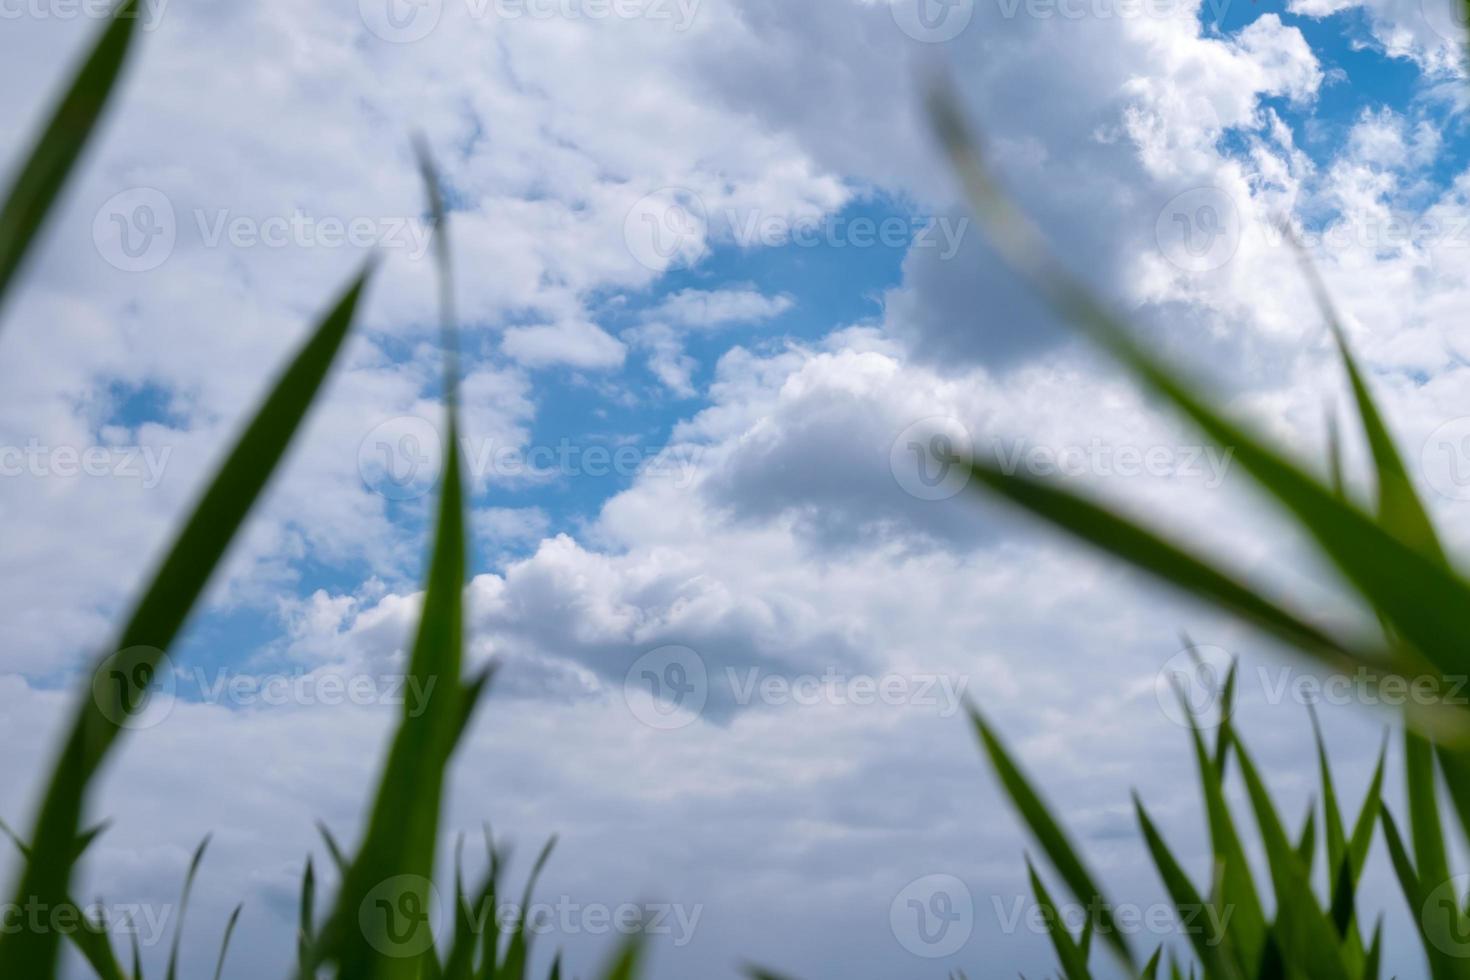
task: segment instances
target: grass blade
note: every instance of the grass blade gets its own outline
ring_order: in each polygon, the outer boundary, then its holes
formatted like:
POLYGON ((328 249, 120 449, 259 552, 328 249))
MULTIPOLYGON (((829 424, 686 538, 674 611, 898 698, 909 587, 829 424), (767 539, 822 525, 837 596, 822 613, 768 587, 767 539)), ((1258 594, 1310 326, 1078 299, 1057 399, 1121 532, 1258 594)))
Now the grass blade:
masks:
MULTIPOLYGON (((139 665, 152 669, 177 635, 222 556, 275 469, 320 388, 348 332, 369 273, 364 270, 324 317, 300 352, 283 373, 209 486, 135 609, 114 649, 151 651, 139 665)), ((122 729, 119 723, 134 711, 144 689, 127 684, 96 688, 114 698, 105 708, 96 697, 84 697, 76 711, 42 803, 32 838, 34 850, 15 889, 16 901, 64 902, 73 863, 70 852, 80 822, 88 787, 122 729)), ((50 977, 56 961, 56 933, 23 930, 0 937, 0 975, 50 977)))
POLYGON ((37 239, 43 223, 86 146, 109 101, 131 45, 139 16, 137 0, 123 0, 114 10, 109 21, 54 111, 10 188, 0 212, 0 309, 16 272, 37 239))
POLYGON ((216 969, 214 975, 214 980, 221 980, 232 936, 243 908, 243 903, 237 904, 229 918, 223 935, 217 961, 216 969))
POLYGON ((182 888, 178 914, 175 920, 174 932, 166 974, 166 980, 177 980, 177 970, 184 920, 194 880, 210 840, 207 834, 196 849, 190 862, 182 888))
POLYGON ((1084 905, 1097 920, 1097 931, 1127 967, 1129 973, 1137 972, 1132 955, 1110 911, 1111 906, 1081 861, 1066 835, 1009 755, 1001 742, 973 705, 970 712, 973 725, 1000 781, 1039 845, 1077 901, 1084 905))

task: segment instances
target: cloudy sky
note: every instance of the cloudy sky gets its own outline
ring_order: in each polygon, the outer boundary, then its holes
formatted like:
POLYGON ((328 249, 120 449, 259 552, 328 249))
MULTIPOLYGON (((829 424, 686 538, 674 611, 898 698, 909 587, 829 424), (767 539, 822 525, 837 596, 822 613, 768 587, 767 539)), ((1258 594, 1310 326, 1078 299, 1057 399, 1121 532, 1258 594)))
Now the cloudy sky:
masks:
MULTIPOLYGON (((1180 631, 1245 662, 1241 713, 1294 821, 1313 792, 1307 725, 1294 664, 1257 638, 994 505, 914 453, 944 437, 1099 494, 1207 548, 1325 617, 1341 606, 1334 584, 1229 464, 1067 333, 999 263, 967 216, 919 108, 924 80, 946 66, 1003 180, 1069 263, 1242 417, 1311 459, 1325 459, 1325 416, 1337 411, 1362 463, 1327 335, 1274 221, 1301 227, 1450 542, 1470 548, 1470 159, 1459 30, 1447 0, 961 0, 154 0, 120 98, 0 328, 1 817, 25 824, 63 709, 239 424, 316 314, 372 251, 385 258, 356 335, 296 446, 172 657, 171 690, 108 770, 94 813, 114 821, 87 861, 81 894, 151 915, 144 956, 161 963, 189 850, 213 831, 184 942, 189 976, 207 973, 228 911, 245 902, 228 976, 280 975, 292 955, 295 890, 319 820, 353 838, 402 692, 394 680, 415 614, 441 427, 433 279, 410 140, 421 132, 448 182, 464 360, 465 449, 473 475, 472 660, 506 665, 456 762, 444 832, 477 835, 484 819, 516 845, 516 885, 545 836, 561 834, 540 898, 563 911, 539 944, 587 971, 617 939, 602 913, 629 902, 662 910, 652 975, 724 979, 752 960, 805 977, 995 976, 1052 969, 1025 887, 1022 837, 981 761, 957 700, 965 693, 990 713, 1061 810, 1117 900, 1150 910, 1164 899, 1136 838, 1127 791, 1137 786, 1197 875, 1207 860, 1184 734, 1155 682, 1179 663, 1180 631)), ((97 23, 88 4, 0 0, 0 166, 9 171, 97 23)), ((1356 804, 1389 713, 1327 704, 1344 793, 1356 804)), ((1424 972, 1379 853, 1370 876, 1388 911, 1391 971, 1424 972)), ((1135 949, 1177 941, 1167 923, 1139 928, 1135 949)))

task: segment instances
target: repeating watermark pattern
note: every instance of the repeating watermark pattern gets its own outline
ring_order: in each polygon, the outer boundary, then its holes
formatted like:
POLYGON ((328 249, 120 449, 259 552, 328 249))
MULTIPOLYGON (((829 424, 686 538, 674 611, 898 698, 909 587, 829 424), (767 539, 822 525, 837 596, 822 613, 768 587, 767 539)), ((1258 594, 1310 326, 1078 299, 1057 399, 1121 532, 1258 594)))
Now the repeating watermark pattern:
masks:
POLYGON ((1447 219, 1438 215, 1403 212, 1339 215, 1320 225, 1307 225, 1295 216, 1245 224, 1235 198, 1220 187, 1202 186, 1178 194, 1165 204, 1156 217, 1155 238, 1162 255, 1175 266, 1191 274, 1214 271, 1230 263, 1246 240, 1267 250, 1294 250, 1298 246, 1310 252, 1356 252, 1391 253, 1406 250, 1459 249, 1470 247, 1470 216, 1447 219))
POLYGON ((161 483, 172 452, 172 446, 114 446, 94 445, 82 447, 68 445, 52 446, 32 437, 24 446, 0 445, 0 477, 58 478, 62 479, 107 478, 136 481, 145 489, 154 489, 161 483))
POLYGON ((1003 19, 1013 20, 1019 17, 1036 20, 1167 20, 1186 17, 1202 16, 1205 10, 1209 11, 1215 23, 1220 23, 1232 5, 1233 0, 1204 0, 1203 4, 1191 0, 994 0, 1003 19))
POLYGON ((933 249, 945 262, 956 257, 970 228, 970 217, 959 215, 873 217, 865 215, 814 213, 794 215, 731 207, 713 213, 695 191, 678 187, 665 187, 639 198, 625 216, 623 230, 625 244, 631 256, 642 266, 657 271, 691 263, 702 255, 715 227, 726 231, 740 248, 910 249, 933 249))
POLYGON ((1420 0, 1420 8, 1422 16, 1431 28, 1442 37, 1458 45, 1464 44, 1470 28, 1470 12, 1462 0, 1420 0))
POLYGON ((978 458, 977 447, 1008 477, 1020 474, 1040 478, 1128 478, 1147 477, 1199 480, 1206 489, 1217 489, 1224 481, 1234 460, 1234 448, 1192 444, 1110 445, 1097 438, 1085 443, 1050 445, 1021 438, 992 437, 985 447, 978 447, 966 426, 950 416, 936 416, 911 424, 900 433, 890 447, 889 468, 900 487, 911 496, 932 502, 953 497, 967 487, 971 473, 966 461, 978 458))
MULTIPOLYGON (((118 6, 117 0, 0 0, 0 21, 26 20, 68 21, 113 19, 118 6)), ((171 0, 141 0, 131 11, 115 15, 138 19, 142 30, 150 32, 159 26, 171 0)))
MULTIPOLYGON (((671 480, 676 489, 687 490, 694 484, 704 451, 697 446, 653 447, 635 445, 581 444, 565 438, 555 443, 524 446, 505 443, 495 439, 462 436, 459 444, 463 468, 477 481, 518 482, 544 482, 560 478, 626 478, 645 477, 671 480)), ((439 485, 443 456, 443 441, 435 424, 418 416, 399 416, 377 424, 362 440, 358 449, 358 469, 366 487, 391 500, 419 499, 439 485)))
POLYGON ((1233 198, 1219 187, 1205 186, 1187 190, 1170 199, 1158 214, 1155 225, 1155 238, 1162 255, 1177 267, 1191 273, 1200 273, 1219 269, 1231 260, 1239 247, 1241 236, 1241 218, 1233 198))
POLYGON ((1421 469, 1431 487, 1443 496, 1455 500, 1470 500, 1470 415, 1449 420, 1437 427, 1425 441, 1420 454, 1421 469))
POLYGON ((960 493, 970 481, 970 470, 964 462, 974 456, 974 443, 967 428, 956 419, 946 416, 934 416, 914 423, 901 431, 890 447, 890 471, 901 489, 917 499, 931 501, 948 499, 960 493))
POLYGON ((1460 958, 1470 957, 1470 920, 1465 913, 1467 896, 1470 896, 1470 873, 1454 876, 1438 885, 1429 892, 1420 911, 1420 922, 1425 937, 1437 950, 1451 957, 1460 958))
POLYGON ((893 707, 910 706, 935 709, 940 717, 950 718, 961 709, 970 678, 929 673, 849 674, 829 667, 822 672, 790 676, 768 672, 756 667, 739 670, 733 667, 726 670, 726 680, 738 706, 747 707, 753 704, 772 706, 812 706, 823 705, 864 707, 878 705, 893 707))
MULTIPOLYGON (((677 33, 687 32, 695 23, 702 0, 456 0, 463 3, 465 16, 473 23, 512 23, 530 21, 578 20, 597 21, 641 21, 665 25, 677 33)), ((427 38, 441 23, 445 10, 445 0, 359 0, 359 14, 368 31, 383 41, 398 44, 414 43, 427 38)))
POLYGON ((630 711, 638 720, 655 729, 669 731, 687 727, 701 716, 709 696, 709 674, 704 660, 696 651, 681 645, 668 645, 647 652, 634 661, 624 676, 623 698, 630 711))
POLYGON ((94 216, 92 232, 96 250, 111 266, 126 272, 146 272, 159 268, 173 255, 181 236, 188 235, 191 245, 206 249, 386 249, 404 252, 415 261, 427 255, 432 229, 422 216, 321 215, 298 209, 287 214, 267 215, 240 213, 231 208, 193 208, 182 221, 171 199, 161 190, 150 187, 133 187, 117 193, 104 202, 94 216))
POLYGON ((1173 654, 1156 673, 1154 684, 1155 697, 1161 711, 1174 724, 1187 728, 1193 723, 1206 730, 1216 728, 1228 720, 1224 698, 1226 678, 1235 661, 1234 655, 1222 647, 1210 645, 1195 645, 1173 654))
POLYGON ((719 680, 732 705, 745 709, 757 705, 772 707, 867 707, 875 706, 931 708, 941 717, 950 718, 962 708, 970 677, 929 673, 852 673, 829 666, 821 671, 793 675, 774 672, 758 667, 727 667, 713 678, 704 658, 690 647, 669 645, 645 653, 634 662, 624 676, 623 697, 630 711, 642 722, 663 731, 686 727, 701 716, 710 700, 712 680, 719 680))
POLYGON ((433 948, 435 935, 442 930, 443 904, 439 891, 432 881, 423 876, 407 874, 391 877, 381 882, 367 892, 359 906, 358 915, 359 926, 366 941, 382 955, 397 958, 419 957, 433 948))
POLYGON ((403 708, 409 717, 420 717, 427 709, 438 680, 401 673, 341 672, 300 668, 285 672, 245 673, 226 668, 177 668, 167 654, 145 645, 118 651, 104 661, 92 675, 93 698, 104 716, 119 726, 135 730, 155 727, 167 719, 180 701, 236 708, 325 707, 384 705, 403 708))
POLYGON ((1070 477, 1093 476, 1115 478, 1131 478, 1143 476, 1201 480, 1206 489, 1217 489, 1223 482, 1233 461, 1234 449, 1202 445, 1111 446, 1095 439, 1084 445, 1048 446, 1021 439, 993 439, 990 448, 998 467, 1007 475, 1025 474, 1038 477, 1070 477))
POLYGON ((951 41, 960 36, 969 27, 974 15, 974 0, 890 0, 890 8, 894 21, 902 32, 917 42, 935 44, 951 41))
POLYGON ((895 895, 890 905, 889 922, 892 933, 902 947, 913 955, 928 959, 948 957, 963 948, 972 935, 975 922, 975 910, 973 897, 968 887, 961 879, 949 874, 929 874, 912 881, 895 895))
MULTIPOLYGON (((1300 670, 1288 665, 1258 665, 1253 671, 1237 671, 1237 691, 1243 691, 1248 684, 1253 695, 1268 705, 1291 704, 1301 706, 1352 706, 1398 708, 1470 707, 1470 676, 1433 674, 1407 675, 1378 673, 1362 666, 1346 672, 1317 673, 1300 670)), ((1225 680, 1237 658, 1223 647, 1199 645, 1174 654, 1155 675, 1154 688, 1159 708, 1172 723, 1188 728, 1193 714, 1194 723, 1207 730, 1217 728, 1228 718, 1224 704, 1225 680)))
MULTIPOLYGON (((484 903, 479 905, 467 894, 456 911, 456 921, 464 921, 473 936, 482 936, 490 926, 501 936, 522 928, 527 935, 602 936, 611 934, 665 937, 678 949, 691 943, 704 912, 703 904, 659 903, 622 903, 614 905, 581 902, 564 895, 523 905, 513 902, 484 903)), ((380 882, 367 893, 359 907, 359 926, 370 945, 384 955, 396 958, 419 957, 433 947, 435 934, 442 934, 445 910, 439 889, 430 879, 417 875, 398 875, 380 882)))
POLYGON ((0 904, 0 934, 12 935, 24 932, 30 934, 48 933, 65 936, 101 930, 114 936, 137 942, 140 947, 153 947, 166 939, 175 916, 175 907, 171 904, 93 902, 89 905, 51 904, 33 896, 22 902, 9 901, 0 904))
POLYGON ((1056 926, 1061 926, 1074 936, 1079 934, 1089 920, 1093 922, 1095 935, 1105 936, 1115 932, 1127 935, 1147 934, 1156 936, 1195 935, 1207 946, 1216 946, 1223 942, 1235 908, 1231 905, 1217 906, 1207 903, 1180 905, 1164 902, 1141 905, 1134 903, 1110 903, 1097 898, 1086 904, 1073 901, 1061 901, 1051 908, 1040 906, 1030 895, 1016 896, 1008 901, 996 894, 991 902, 1000 931, 1008 935, 1015 934, 1023 930, 1038 935, 1049 935, 1056 926))

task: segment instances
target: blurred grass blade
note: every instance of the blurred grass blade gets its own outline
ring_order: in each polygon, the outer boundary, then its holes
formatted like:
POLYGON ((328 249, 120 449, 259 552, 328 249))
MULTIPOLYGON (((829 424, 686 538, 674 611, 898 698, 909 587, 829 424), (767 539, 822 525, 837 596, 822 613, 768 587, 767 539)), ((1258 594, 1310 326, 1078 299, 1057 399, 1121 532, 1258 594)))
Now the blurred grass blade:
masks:
POLYGON ((1070 935, 1055 904, 1028 857, 1026 863, 1029 881, 1038 906, 1038 911, 1052 941, 1066 980, 1090 980, 1085 954, 1070 935))
POLYGON ((1255 813, 1268 860, 1276 896, 1277 919, 1273 929, 1286 962, 1291 967, 1323 980, 1347 980, 1348 975, 1332 925, 1317 902, 1304 869, 1291 847, 1273 803, 1246 750, 1237 738, 1235 752, 1255 813))
POLYGON ((1258 592, 1148 530, 1060 486, 1018 474, 1008 474, 986 461, 969 461, 970 474, 991 491, 1104 552, 1124 560, 1176 588, 1244 618, 1296 648, 1317 657, 1336 669, 1350 670, 1360 664, 1382 670, 1387 664, 1386 654, 1367 654, 1363 646, 1336 638, 1262 597, 1258 592))
MULTIPOLYGON (((1224 418, 1177 369, 1166 365, 1135 339, 1117 318, 1055 260, 1034 228, 997 189, 986 170, 951 90, 935 90, 930 103, 935 124, 979 217, 992 230, 991 240, 1014 267, 1023 273, 1063 317, 1078 326, 1156 394, 1171 403, 1217 444, 1234 450, 1234 459, 1285 508, 1357 591, 1372 603, 1413 647, 1445 674, 1464 674, 1470 667, 1470 654, 1462 640, 1470 631, 1470 586, 1447 567, 1342 500, 1287 459, 1224 418)), ((1470 721, 1470 712, 1459 712, 1462 727, 1470 721)))
POLYGON ((1163 952, 1163 945, 1157 947, 1142 971, 1139 975, 1139 980, 1156 980, 1163 952))
POLYGON ((1385 806, 1380 815, 1390 857, 1429 962, 1431 976, 1436 980, 1463 980, 1470 972, 1470 966, 1450 953, 1454 947, 1453 938, 1466 935, 1463 916, 1452 900, 1433 908, 1431 896, 1440 883, 1427 881, 1415 869, 1390 811, 1385 806), (1440 914, 1430 919, 1427 912, 1448 913, 1450 921, 1446 922, 1440 914), (1437 934, 1431 936, 1431 921, 1437 934))
POLYGON ((314 944, 315 873, 312 858, 308 856, 305 864, 299 901, 297 938, 298 966, 303 971, 309 969, 310 951, 314 944))
POLYGON ((1064 832, 1013 761, 998 738, 977 710, 970 706, 971 720, 1002 785, 1041 848, 1077 901, 1089 909, 1090 914, 1097 918, 1098 932, 1132 973, 1137 971, 1132 955, 1110 911, 1112 907, 1080 860, 1064 832))
MULTIPOLYGON (((1231 911, 1235 952, 1239 969, 1246 975, 1251 975, 1260 961, 1267 935, 1267 923, 1237 829, 1225 798, 1222 763, 1228 757, 1224 744, 1218 744, 1214 760, 1208 753, 1197 716, 1184 692, 1181 688, 1175 691, 1182 711, 1189 724, 1206 811, 1217 878, 1218 894, 1214 898, 1217 909, 1231 911)), ((1224 709, 1221 718, 1220 737, 1225 743, 1231 739, 1231 712, 1224 709)), ((1232 663, 1226 686, 1230 690, 1239 665, 1237 661, 1232 663)))
MULTIPOLYGON (((1196 920, 1206 911, 1206 905, 1168 848, 1146 811, 1140 798, 1135 792, 1134 801, 1136 815, 1147 846, 1170 897, 1184 922, 1196 920)), ((1209 935, 1197 928, 1189 928, 1188 937, 1208 976, 1222 980, 1240 980, 1244 975, 1228 954, 1228 935, 1209 935)))
MULTIPOLYGON (((249 511, 264 488, 316 396, 348 332, 369 274, 365 269, 317 325, 308 341, 278 380, 220 468, 149 585, 116 644, 115 650, 147 651, 147 657, 135 666, 153 669, 180 629, 249 511)), ((100 685, 81 699, 46 790, 32 837, 34 851, 13 893, 19 902, 60 903, 65 897, 73 862, 69 853, 80 822, 88 787, 121 730, 119 723, 135 710, 144 690, 134 685, 100 685), (99 701, 103 695, 114 699, 104 707, 99 701)), ((0 937, 0 976, 46 977, 54 970, 57 942, 55 932, 23 930, 0 937)))
POLYGON ((602 980, 634 980, 638 976, 644 948, 644 936, 639 933, 627 938, 602 974, 602 980))
POLYGON ((1378 511, 1381 522, 1402 540, 1442 563, 1447 561, 1428 513, 1414 488, 1406 467, 1350 349, 1340 317, 1318 270, 1290 228, 1286 237, 1293 245, 1316 302, 1331 330, 1352 389, 1359 415, 1375 466, 1378 489, 1378 511))
POLYGON ((30 249, 34 246, 46 218, 86 146, 112 94, 134 37, 139 16, 138 0, 124 0, 115 7, 107 24, 19 170, 0 209, 0 311, 12 280, 30 249))
POLYGON ((554 835, 547 841, 534 863, 524 889, 521 903, 511 933, 505 961, 497 976, 497 980, 525 980, 531 948, 529 913, 534 888, 555 846, 557 839, 554 835))
POLYGON ((194 881, 211 838, 207 834, 193 853, 183 884, 178 910, 174 925, 174 932, 166 974, 166 980, 177 980, 179 954, 181 945, 184 920, 194 881))
MULTIPOLYGON (((458 373, 449 289, 448 249, 441 243, 438 248, 445 355, 446 427, 438 513, 419 620, 407 673, 427 695, 424 705, 406 703, 391 744, 363 840, 346 874, 314 959, 325 957, 335 963, 339 976, 353 980, 412 980, 431 966, 420 957, 384 955, 383 951, 400 945, 387 918, 362 917, 361 910, 376 889, 394 881, 412 882, 417 894, 431 890, 446 770, 468 717, 467 690, 478 696, 483 687, 466 688, 462 681, 467 540, 458 412, 458 373)), ((419 158, 426 180, 436 236, 444 235, 444 216, 437 178, 422 148, 419 158)), ((430 950, 433 971, 439 963, 430 950)), ((421 920, 416 928, 430 928, 421 920)))
POLYGON ((221 980, 232 936, 243 908, 243 902, 236 905, 228 920, 222 939, 218 956, 216 968, 214 975, 214 980, 221 980))

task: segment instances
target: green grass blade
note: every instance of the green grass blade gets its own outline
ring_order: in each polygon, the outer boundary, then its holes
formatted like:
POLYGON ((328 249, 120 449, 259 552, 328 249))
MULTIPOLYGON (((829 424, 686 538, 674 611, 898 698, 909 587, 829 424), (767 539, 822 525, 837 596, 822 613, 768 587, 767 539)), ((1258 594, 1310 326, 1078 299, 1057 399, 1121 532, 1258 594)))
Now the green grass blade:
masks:
POLYGON ((194 852, 189 865, 182 888, 178 912, 175 920, 173 938, 166 973, 166 980, 177 980, 177 970, 185 915, 192 890, 194 880, 211 838, 207 834, 194 852))
POLYGON ((602 980, 634 980, 638 977, 644 949, 644 939, 641 933, 629 937, 617 952, 602 975, 602 980))
POLYGON ((1287 964, 1321 980, 1346 980, 1348 973, 1342 960, 1333 926, 1317 902, 1304 869, 1289 841, 1267 790, 1243 745, 1236 741, 1235 752, 1255 813, 1271 871, 1276 896, 1277 920, 1273 929, 1287 964))
POLYGON ((1316 812, 1315 801, 1309 801, 1309 806, 1302 830, 1299 835, 1296 850, 1297 857, 1306 875, 1310 878, 1314 862, 1316 847, 1316 812))
POLYGON ((314 945, 315 872, 313 862, 308 855, 305 866, 299 900, 297 942, 299 968, 304 972, 309 969, 310 959, 310 951, 314 945))
POLYGON ((1157 980, 1158 972, 1163 952, 1163 945, 1157 947, 1139 975, 1139 980, 1157 980))
POLYGON ((529 963, 531 944, 528 915, 535 886, 558 839, 554 835, 546 843, 536 859, 525 887, 515 923, 510 934, 510 940, 505 960, 498 977, 507 980, 524 980, 529 963))
MULTIPOLYGON (((1146 843, 1163 882, 1183 921, 1188 922, 1197 920, 1206 908, 1206 904, 1183 871, 1149 817, 1140 799, 1135 792, 1134 801, 1137 818, 1146 843)), ((1231 980, 1244 976, 1229 954, 1228 937, 1224 935, 1214 936, 1196 928, 1188 930, 1188 937, 1207 975, 1218 980, 1231 980)))
POLYGON ((1378 511, 1381 522, 1402 540, 1439 562, 1445 562, 1445 555, 1428 513, 1414 488, 1408 472, 1350 348, 1340 318, 1317 269, 1295 237, 1290 235, 1292 241, 1319 308, 1331 330, 1352 389, 1359 414, 1375 465, 1378 488, 1378 511))
POLYGON ((1041 848, 1076 900, 1088 908, 1097 919, 1098 932, 1127 967, 1129 973, 1137 972, 1132 955, 1110 911, 1112 907, 1086 869, 1066 835, 1010 756, 999 739, 974 706, 970 710, 973 725, 1002 785, 1041 848))
POLYGON ((1068 932, 1056 906, 1028 857, 1026 863, 1029 880, 1042 918, 1053 944, 1066 980, 1090 980, 1085 954, 1068 932))
POLYGON ((26 255, 35 243, 46 218, 88 142, 109 101, 131 46, 140 14, 137 0, 123 0, 117 7, 27 157, 0 208, 0 310, 10 286, 26 255))
POLYGON ((1415 858, 1415 867, 1421 882, 1433 884, 1450 880, 1450 872, 1439 807, 1432 747, 1426 739, 1410 730, 1405 729, 1405 774, 1411 836, 1415 858))
MULTIPOLYGON (((1239 834, 1225 798, 1222 764, 1228 756, 1218 745, 1214 760, 1209 754, 1196 716, 1183 691, 1177 691, 1178 699, 1189 724, 1206 811, 1214 861, 1218 877, 1218 894, 1214 900, 1218 910, 1232 910, 1233 944, 1240 970, 1247 975, 1252 974, 1260 961, 1268 932, 1265 916, 1239 834)), ((1228 737, 1231 731, 1230 718, 1226 713, 1220 729, 1228 737)), ((1230 673, 1233 677, 1237 668, 1233 664, 1230 673)))
POLYGON ((1362 980, 1377 980, 1380 972, 1382 945, 1382 922, 1381 917, 1375 927, 1371 941, 1367 952, 1363 971, 1361 975, 1362 980))
POLYGON ((1351 670, 1360 664, 1380 669, 1388 663, 1388 654, 1367 653, 1365 646, 1337 639, 1266 599, 1255 590, 1146 529, 1052 482, 1006 472, 987 462, 976 460, 969 462, 970 475, 989 490, 1106 553, 1122 559, 1166 583, 1247 620, 1288 643, 1338 669, 1351 670))
MULTIPOLYGON (((1235 461, 1295 519, 1353 587, 1387 618, 1398 634, 1445 674, 1464 674, 1470 666, 1470 656, 1461 639, 1470 633, 1470 585, 1447 567, 1342 500, 1286 458, 1226 419, 1197 392, 1201 387, 1158 359, 1055 260, 1034 228, 996 188, 985 169, 952 94, 942 90, 931 101, 935 123, 981 220, 992 230, 992 241, 1013 266, 1025 274, 1063 317, 1081 328, 1148 388, 1186 416, 1217 445, 1232 447, 1235 461)), ((1462 725, 1470 719, 1470 712, 1460 712, 1462 725)))
POLYGON ((339 874, 345 874, 348 867, 348 862, 344 852, 339 843, 328 827, 318 819, 316 823, 318 831, 339 874))
MULTIPOLYGON (((367 275, 364 271, 323 318, 304 347, 282 375, 210 484, 134 611, 114 649, 154 651, 138 666, 152 669, 178 633, 232 539, 276 467, 321 386, 350 327, 367 275)), ((58 903, 65 898, 73 862, 69 857, 89 786, 121 730, 118 722, 135 710, 142 689, 116 689, 104 684, 97 689, 116 698, 104 708, 93 695, 81 699, 45 793, 32 837, 34 852, 13 892, 18 902, 58 903)), ((24 930, 0 937, 0 976, 51 976, 56 961, 56 933, 24 930)))
POLYGON ((1438 908, 1431 908, 1431 895, 1439 884, 1423 878, 1415 869, 1390 811, 1385 806, 1381 811, 1381 820, 1392 863, 1422 942, 1434 980, 1464 980, 1470 970, 1464 962, 1449 953, 1447 949, 1456 948, 1452 937, 1465 935, 1466 925, 1463 915, 1453 902, 1438 908), (1448 913, 1452 920, 1446 923, 1442 916, 1429 917, 1426 913, 1432 911, 1448 913))
POLYGON ((243 903, 236 905, 229 918, 223 934, 214 975, 214 980, 221 980, 232 936, 243 908, 243 903))

